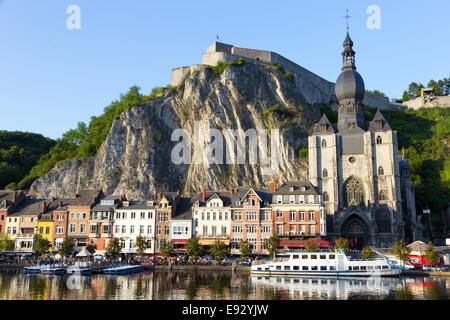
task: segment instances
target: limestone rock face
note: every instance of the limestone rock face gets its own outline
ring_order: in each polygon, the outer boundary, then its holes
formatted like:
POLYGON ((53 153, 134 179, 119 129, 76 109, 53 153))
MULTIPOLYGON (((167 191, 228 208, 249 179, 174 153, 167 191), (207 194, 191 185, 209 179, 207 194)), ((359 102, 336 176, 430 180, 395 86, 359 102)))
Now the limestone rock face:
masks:
POLYGON ((241 185, 265 188, 275 179, 281 182, 307 177, 307 158, 298 158, 298 148, 307 146, 308 131, 321 116, 319 106, 306 104, 308 92, 302 92, 295 84, 298 79, 290 80, 278 69, 247 61, 241 66, 231 65, 217 77, 209 67, 191 73, 180 87, 166 90, 164 94, 156 99, 123 112, 113 124, 108 136, 94 157, 62 161, 44 176, 34 182, 30 190, 31 195, 42 197, 73 197, 78 189, 101 188, 108 194, 125 194, 128 199, 145 199, 153 197, 156 192, 181 190, 186 196, 205 188, 211 190, 232 188, 241 185), (245 164, 175 164, 171 159, 172 150, 180 141, 171 141, 173 130, 182 128, 188 131, 194 143, 194 121, 199 121, 201 127, 221 130, 234 129, 279 130, 279 169, 270 175, 262 175, 261 163, 249 164, 247 144, 245 164))

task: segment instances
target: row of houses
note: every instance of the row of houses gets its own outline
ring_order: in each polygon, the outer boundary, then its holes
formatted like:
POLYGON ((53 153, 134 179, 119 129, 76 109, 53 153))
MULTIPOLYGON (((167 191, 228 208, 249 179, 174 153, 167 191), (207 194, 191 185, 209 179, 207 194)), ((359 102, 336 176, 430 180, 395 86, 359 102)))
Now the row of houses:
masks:
POLYGON ((126 195, 106 195, 100 190, 81 190, 71 199, 36 199, 28 197, 21 191, 8 190, 0 192, 0 231, 5 233, 15 241, 14 253, 29 254, 34 253, 36 233, 52 242, 52 251, 57 251, 65 238, 73 238, 79 250, 89 244, 96 246, 97 253, 104 254, 109 241, 113 238, 119 238, 123 253, 132 254, 136 252, 135 243, 139 235, 147 240, 148 248, 145 253, 159 255, 162 242, 171 240, 177 253, 183 253, 188 240, 193 237, 198 238, 201 245, 208 247, 218 240, 230 245, 233 254, 239 254, 238 243, 242 240, 248 241, 255 254, 267 254, 262 243, 276 233, 282 237, 282 244, 286 247, 296 247, 303 237, 322 237, 326 235, 326 213, 322 198, 315 187, 308 181, 292 181, 279 186, 274 181, 270 186, 270 190, 257 190, 246 187, 240 187, 225 191, 210 191, 204 190, 190 197, 182 197, 179 192, 161 192, 151 199, 127 200, 126 195))

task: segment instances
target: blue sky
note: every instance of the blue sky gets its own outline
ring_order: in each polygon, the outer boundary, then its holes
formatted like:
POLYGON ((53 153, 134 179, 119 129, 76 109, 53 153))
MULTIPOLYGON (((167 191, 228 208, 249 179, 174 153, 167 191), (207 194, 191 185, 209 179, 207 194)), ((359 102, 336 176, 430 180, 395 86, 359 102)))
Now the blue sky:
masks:
POLYGON ((350 31, 356 53, 357 67, 364 79, 366 88, 382 90, 390 97, 400 97, 411 81, 419 81, 425 84, 431 79, 439 79, 450 76, 450 43, 448 39, 450 4, 448 0, 428 2, 420 1, 349 1, 241 1, 224 1, 86 0, 0 0, 0 92, 1 130, 17 130, 41 133, 52 138, 57 138, 80 121, 88 123, 91 116, 101 114, 104 107, 133 85, 138 85, 146 95, 154 86, 165 86, 170 83, 170 70, 177 67, 201 63, 201 56, 219 34, 222 41, 236 46, 275 51, 328 80, 335 81, 340 72, 342 42, 345 36, 345 12, 350 9, 350 31), (78 5, 81 11, 81 30, 69 30, 65 24, 70 15, 65 10, 71 5, 78 5), (379 5, 381 16, 381 29, 368 29, 365 23, 370 16, 366 11, 369 5, 379 5))

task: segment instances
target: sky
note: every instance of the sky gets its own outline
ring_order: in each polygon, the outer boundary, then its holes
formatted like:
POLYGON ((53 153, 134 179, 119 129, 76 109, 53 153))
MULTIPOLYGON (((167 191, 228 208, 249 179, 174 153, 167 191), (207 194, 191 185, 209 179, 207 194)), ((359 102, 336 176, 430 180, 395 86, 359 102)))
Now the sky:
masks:
POLYGON ((403 92, 413 80, 426 85, 431 78, 437 80, 450 76, 450 42, 448 38, 450 27, 450 0, 437 0, 432 2, 363 0, 321 1, 284 0, 272 1, 236 0, 218 1, 194 0, 190 1, 132 0, 0 0, 0 130, 36 132, 55 139, 82 121, 89 122, 91 116, 99 116, 105 107, 134 85, 140 86, 142 93, 147 94, 155 87, 169 85, 172 68, 201 63, 201 56, 218 35, 223 42, 240 47, 274 51, 328 80, 334 82, 340 73, 342 44, 346 29, 345 9, 349 9, 350 34, 354 43, 357 69, 364 79, 366 89, 383 91, 391 98, 401 98, 403 92), (77 5, 80 11, 79 28, 67 28, 74 23, 73 11, 66 12, 71 5, 77 5), (370 9, 374 4, 379 10, 379 20, 370 9))

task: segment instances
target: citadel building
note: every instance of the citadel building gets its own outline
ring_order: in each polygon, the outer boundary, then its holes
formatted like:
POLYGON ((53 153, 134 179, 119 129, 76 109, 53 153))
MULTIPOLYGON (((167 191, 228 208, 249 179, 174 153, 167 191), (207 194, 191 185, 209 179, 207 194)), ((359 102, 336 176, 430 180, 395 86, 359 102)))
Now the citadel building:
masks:
POLYGON ((401 238, 406 238, 407 242, 416 241, 417 233, 416 212, 414 203, 414 191, 410 184, 409 165, 405 158, 400 159, 398 153, 397 132, 392 129, 378 109, 372 121, 365 121, 363 100, 365 93, 364 81, 356 70, 353 43, 348 32, 344 41, 343 62, 342 71, 336 82, 335 93, 338 103, 338 124, 331 124, 325 114, 314 127, 312 135, 308 138, 309 152, 309 180, 320 189, 327 212, 327 235, 331 238, 342 236, 349 239, 353 247, 359 249, 365 246, 388 247, 401 238))

